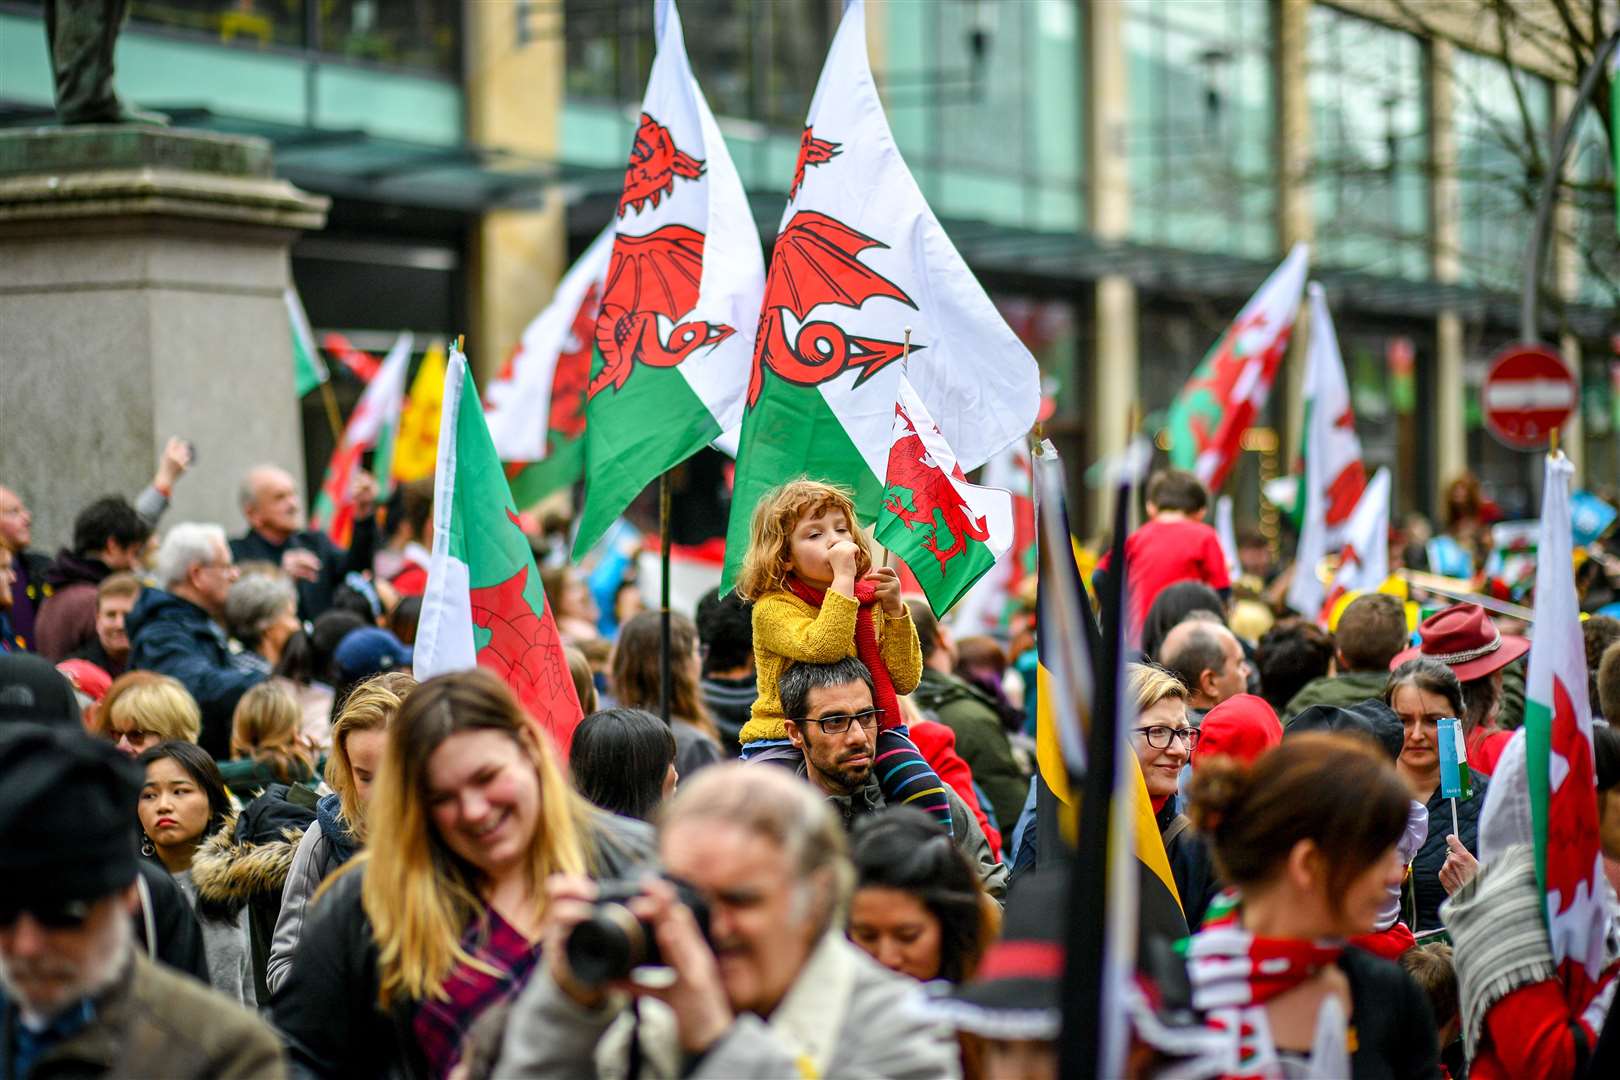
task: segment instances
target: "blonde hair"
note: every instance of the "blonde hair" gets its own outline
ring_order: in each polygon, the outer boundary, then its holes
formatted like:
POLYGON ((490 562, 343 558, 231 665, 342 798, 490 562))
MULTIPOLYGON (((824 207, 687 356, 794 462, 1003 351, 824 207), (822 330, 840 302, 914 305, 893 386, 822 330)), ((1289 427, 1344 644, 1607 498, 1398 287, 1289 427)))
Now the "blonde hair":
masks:
POLYGON ((755 601, 770 593, 784 590, 791 571, 791 539, 797 524, 807 515, 839 510, 845 515, 858 548, 856 578, 862 577, 871 569, 872 559, 859 523, 851 491, 842 486, 801 478, 782 484, 767 493, 756 508, 751 519, 749 544, 738 579, 737 593, 744 600, 755 601))
POLYGON ((477 669, 434 677, 411 691, 390 730, 384 761, 373 790, 369 849, 349 864, 366 864, 361 897, 378 948, 379 1004, 386 1010, 395 1000, 447 1000, 444 983, 458 964, 493 974, 495 970, 463 949, 462 940, 470 925, 486 916, 486 906, 477 893, 478 874, 448 849, 430 818, 425 778, 432 753, 453 735, 471 731, 499 731, 511 737, 532 763, 539 785, 540 817, 529 844, 528 873, 535 909, 544 909, 543 883, 552 873, 589 873, 590 806, 566 780, 550 745, 503 682, 487 671, 477 669))
POLYGON ((1168 698, 1187 699, 1188 689, 1176 675, 1154 664, 1132 663, 1127 668, 1130 692, 1135 697, 1135 712, 1139 715, 1168 698))
POLYGON ((257 763, 268 767, 279 781, 291 783, 309 779, 314 773, 313 755, 308 745, 301 739, 302 713, 296 700, 281 684, 267 680, 251 688, 240 698, 233 712, 230 753, 233 758, 250 758, 257 763))
POLYGON ((404 699, 417 684, 410 674, 403 672, 389 672, 372 677, 356 685, 347 696, 331 729, 331 748, 325 771, 326 782, 338 796, 344 821, 351 836, 360 844, 365 840, 365 815, 359 800, 347 743, 348 736, 356 732, 382 730, 389 727, 399 712, 404 699))
POLYGON ((100 735, 112 736, 114 722, 128 722, 157 736, 160 741, 177 741, 197 743, 202 724, 200 710, 195 700, 180 682, 171 677, 148 671, 132 671, 124 674, 112 683, 97 712, 100 735))
POLYGON ((564 653, 575 689, 583 714, 588 715, 598 710, 599 700, 594 681, 594 675, 589 660, 581 650, 571 645, 565 645, 564 653))

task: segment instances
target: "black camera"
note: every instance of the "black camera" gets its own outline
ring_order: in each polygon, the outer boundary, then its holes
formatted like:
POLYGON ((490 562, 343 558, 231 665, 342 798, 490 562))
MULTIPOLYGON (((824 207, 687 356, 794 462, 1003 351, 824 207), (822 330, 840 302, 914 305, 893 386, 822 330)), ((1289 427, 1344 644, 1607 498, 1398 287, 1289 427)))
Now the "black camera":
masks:
MULTIPOLYGON (((598 897, 591 916, 570 931, 565 944, 565 953, 570 971, 580 984, 591 987, 626 978, 635 967, 662 965, 653 928, 630 911, 627 903, 645 892, 639 883, 627 881, 604 881, 598 884, 598 897)), ((691 911, 705 940, 709 940, 709 911, 706 903, 690 885, 677 879, 665 878, 674 887, 677 899, 691 911)))

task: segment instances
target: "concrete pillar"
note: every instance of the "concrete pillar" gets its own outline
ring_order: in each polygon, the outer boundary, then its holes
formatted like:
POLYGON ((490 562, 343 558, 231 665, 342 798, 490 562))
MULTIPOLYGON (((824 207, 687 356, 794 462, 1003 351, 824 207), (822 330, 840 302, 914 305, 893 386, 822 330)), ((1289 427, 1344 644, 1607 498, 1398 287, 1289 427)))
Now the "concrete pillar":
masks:
POLYGON ((21 130, 0 134, 0 357, 6 392, 0 394, 0 483, 17 490, 35 514, 34 546, 47 551, 69 542, 73 517, 91 499, 110 492, 133 498, 152 477, 158 453, 171 434, 193 441, 198 466, 177 485, 167 522, 205 520, 240 529, 236 487, 247 468, 267 460, 302 474, 302 440, 284 293, 289 281, 288 248, 299 231, 323 227, 327 202, 274 178, 270 145, 259 139, 129 125, 21 130))
MULTIPOLYGON (((1454 108, 1453 67, 1454 45, 1439 39, 1430 41, 1430 151, 1433 170, 1430 193, 1431 206, 1433 278, 1442 283, 1456 282, 1459 276, 1461 242, 1456 140, 1453 120, 1454 108)), ((1436 317, 1436 350, 1434 376, 1428 384, 1433 394, 1435 479, 1433 512, 1439 512, 1445 484, 1467 466, 1465 418, 1464 339, 1461 316, 1453 310, 1441 310, 1436 317)))
MULTIPOLYGON (((474 142, 545 159, 555 158, 561 142, 565 62, 561 4, 480 4, 466 5, 466 73, 467 131, 474 142)), ((467 349, 480 383, 492 375, 515 346, 525 326, 546 303, 567 266, 566 206, 554 188, 543 208, 486 212, 474 232, 469 286, 472 323, 467 349)))
MULTIPOLYGON (((1298 242, 1311 243, 1314 239, 1314 210, 1310 174, 1312 151, 1307 73, 1308 20, 1313 0, 1275 0, 1273 7, 1276 40, 1275 59, 1275 84, 1277 88, 1276 159, 1279 163, 1277 199, 1278 249, 1284 253, 1298 242)), ((1309 328, 1304 302, 1285 358, 1280 388, 1284 402, 1281 435, 1288 468, 1292 468, 1299 451, 1304 406, 1303 389, 1309 328)))
MULTIPOLYGON (((1125 4, 1095 3, 1086 6, 1089 23, 1084 37, 1086 78, 1085 178, 1089 229, 1101 242, 1120 241, 1129 235, 1131 206, 1129 169, 1125 151, 1125 134, 1129 124, 1127 62, 1124 38, 1125 4)), ((1122 451, 1132 434, 1131 419, 1139 414, 1138 310, 1134 283, 1125 275, 1107 274, 1096 280, 1094 297, 1095 343, 1090 369, 1090 451, 1092 460, 1122 451)), ((1092 489, 1089 522, 1094 526, 1110 521, 1112 497, 1105 484, 1092 489)))

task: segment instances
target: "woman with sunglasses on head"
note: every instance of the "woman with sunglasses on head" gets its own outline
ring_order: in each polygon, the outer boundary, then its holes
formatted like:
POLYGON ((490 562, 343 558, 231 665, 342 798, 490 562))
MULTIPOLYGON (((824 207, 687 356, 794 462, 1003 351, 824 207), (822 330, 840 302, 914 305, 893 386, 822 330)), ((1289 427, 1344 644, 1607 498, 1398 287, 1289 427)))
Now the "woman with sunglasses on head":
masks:
POLYGON ((505 685, 486 670, 436 676, 409 692, 391 726, 365 817, 368 845, 327 882, 310 903, 291 968, 272 998, 276 1025, 287 1041, 295 1072, 319 1075, 447 1075, 459 1064, 468 1032, 483 1014, 507 1001, 525 983, 537 960, 546 905, 545 880, 556 872, 621 877, 652 854, 651 828, 595 809, 571 788, 549 740, 505 685))
POLYGON ((1191 919, 1220 888, 1206 846, 1199 838, 1187 816, 1177 812, 1175 798, 1184 766, 1188 763, 1201 732, 1187 721, 1187 688, 1174 674, 1152 664, 1128 664, 1128 699, 1134 701, 1137 719, 1130 742, 1139 762, 1178 892, 1191 919))

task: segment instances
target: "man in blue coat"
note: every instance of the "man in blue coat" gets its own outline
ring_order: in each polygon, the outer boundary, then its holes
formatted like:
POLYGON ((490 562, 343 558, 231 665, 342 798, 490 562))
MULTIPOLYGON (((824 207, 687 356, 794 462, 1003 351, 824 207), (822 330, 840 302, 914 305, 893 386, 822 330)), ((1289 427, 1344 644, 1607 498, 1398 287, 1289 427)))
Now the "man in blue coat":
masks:
POLYGON ((221 622, 227 593, 238 576, 222 527, 184 522, 170 529, 157 553, 156 575, 161 587, 145 589, 126 621, 132 645, 130 668, 148 669, 176 678, 198 702, 203 722, 199 744, 217 759, 228 759, 232 714, 241 694, 267 677, 261 672, 237 662, 230 651, 221 622))

